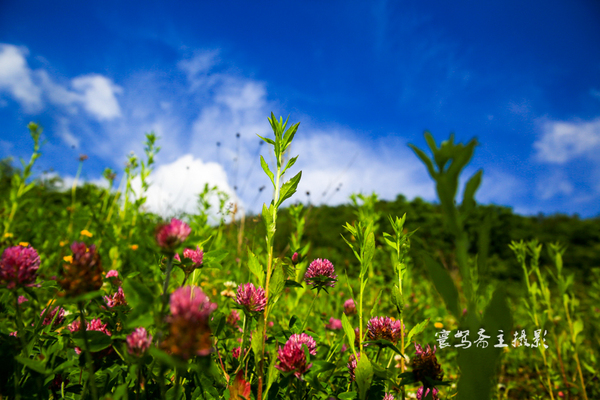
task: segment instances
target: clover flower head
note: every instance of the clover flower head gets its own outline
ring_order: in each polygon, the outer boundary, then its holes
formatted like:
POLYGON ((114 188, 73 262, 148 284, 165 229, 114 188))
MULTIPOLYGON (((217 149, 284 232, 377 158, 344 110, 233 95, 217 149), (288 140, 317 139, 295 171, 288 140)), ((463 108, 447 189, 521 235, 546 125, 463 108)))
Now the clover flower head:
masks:
POLYGON ((428 344, 426 350, 424 350, 421 345, 415 343, 416 353, 412 360, 412 371, 415 380, 427 385, 427 377, 433 380, 441 381, 444 374, 435 356, 436 348, 434 345, 433 351, 428 344))
POLYGON ((127 304, 124 293, 122 287, 119 287, 115 293, 112 297, 108 296, 104 296, 106 302, 109 308, 112 308, 116 306, 125 305, 127 304))
POLYGON ((63 271, 62 278, 57 281, 64 290, 66 295, 75 296, 100 289, 102 285, 103 275, 103 271, 99 254, 97 253, 95 245, 87 247, 85 243, 81 242, 74 242, 71 246, 71 250, 73 254, 70 258, 70 262, 63 265, 63 271))
POLYGON ((152 340, 152 335, 149 335, 145 328, 139 327, 134 330, 126 339, 127 347, 129 353, 136 356, 140 357, 147 351, 151 344, 152 340))
POLYGON ((265 293, 264 289, 260 287, 256 287, 251 283, 244 284, 239 284, 236 297, 236 303, 242 306, 246 311, 251 313, 264 311, 266 304, 266 300, 265 293))
POLYGON ((351 298, 344 302, 344 313, 347 315, 351 315, 356 314, 357 310, 356 309, 356 305, 353 299, 351 298))
POLYGON ((385 317, 374 317, 369 320, 367 326, 367 335, 370 340, 376 340, 383 339, 395 343, 401 338, 402 330, 402 323, 398 320, 394 320, 393 318, 385 317))
POLYGON ((237 347, 232 350, 232 354, 233 358, 239 358, 241 351, 241 347, 237 347))
POLYGON ((325 259, 316 259, 308 266, 305 276, 305 282, 309 284, 315 288, 322 289, 326 286, 330 287, 334 287, 337 276, 335 273, 333 264, 329 260, 325 259))
POLYGON ((240 316, 238 311, 236 310, 231 310, 230 314, 229 315, 226 320, 227 324, 228 324, 234 327, 238 326, 238 322, 240 321, 240 316))
POLYGON ((303 374, 312 366, 312 364, 306 365, 306 356, 304 346, 307 347, 309 354, 316 355, 316 343, 312 337, 304 333, 291 335, 284 347, 280 347, 278 351, 278 359, 279 363, 275 367, 283 372, 293 372, 294 376, 301 379, 303 374))
POLYGON ((18 296, 18 303, 19 305, 25 302, 29 301, 29 299, 27 297, 23 296, 18 296))
MULTIPOLYGON (((357 365, 357 360, 354 355, 355 354, 350 354, 349 359, 347 366, 347 367, 349 371, 351 381, 355 381, 355 372, 357 365)), ((358 357, 359 360, 361 356, 361 353, 357 353, 358 357)))
POLYGON ((10 247, 5 249, 0 260, 0 285, 6 285, 7 289, 12 289, 18 286, 32 286, 37 276, 37 271, 40 265, 40 259, 36 250, 29 245, 25 246, 18 246, 10 247))
MULTIPOLYGON (((52 328, 56 328, 64 322, 65 318, 65 310, 61 307, 56 307, 48 312, 44 318, 43 323, 42 321, 42 326, 46 326, 51 324, 53 320, 52 328)), ((46 307, 41 311, 40 318, 46 311, 46 307)))
POLYGON ((198 246, 196 250, 187 248, 183 250, 183 254, 184 258, 190 259, 193 263, 194 268, 198 268, 203 262, 203 258, 204 252, 198 246))
MULTIPOLYGON (((429 388, 428 387, 424 393, 424 388, 422 385, 417 391, 417 399, 420 400, 425 399, 429 393, 431 389, 429 388)), ((438 390, 437 388, 433 388, 432 399, 434 400, 438 400, 438 390)))
MULTIPOLYGON (((96 331, 101 332, 109 336, 112 336, 111 332, 107 328, 107 324, 102 324, 101 318, 97 318, 87 322, 86 325, 86 331, 96 331)), ((81 324, 79 319, 75 319, 68 327, 71 333, 81 330, 81 324)), ((77 354, 81 354, 81 350, 79 347, 75 347, 75 351, 77 354)), ((97 353, 106 353, 104 350, 97 353)))
POLYGON ((176 248, 185 241, 191 232, 191 228, 184 222, 174 218, 172 218, 170 223, 162 225, 158 228, 156 239, 159 246, 165 252, 173 254, 176 248))
POLYGON ((395 397, 390 393, 385 393, 383 399, 384 400, 395 400, 395 397))
POLYGON ((217 305, 211 302, 202 289, 196 286, 186 286, 176 290, 171 296, 170 303, 170 307, 172 316, 168 319, 169 325, 169 335, 161 344, 162 349, 187 361, 193 355, 205 356, 209 354, 212 349, 211 332, 209 324, 210 313, 216 309, 217 305))
POLYGON ((106 275, 105 277, 107 278, 111 278, 113 277, 118 278, 119 275, 117 270, 110 270, 106 275))
POLYGON ((217 308, 216 304, 211 302, 207 295, 203 292, 201 288, 197 286, 185 286, 176 290, 171 294, 170 301, 170 306, 171 314, 176 318, 180 317, 187 320, 208 320, 209 314, 217 308))
POLYGON ((325 327, 330 330, 341 330, 342 328, 342 324, 341 320, 331 317, 328 324, 325 327))

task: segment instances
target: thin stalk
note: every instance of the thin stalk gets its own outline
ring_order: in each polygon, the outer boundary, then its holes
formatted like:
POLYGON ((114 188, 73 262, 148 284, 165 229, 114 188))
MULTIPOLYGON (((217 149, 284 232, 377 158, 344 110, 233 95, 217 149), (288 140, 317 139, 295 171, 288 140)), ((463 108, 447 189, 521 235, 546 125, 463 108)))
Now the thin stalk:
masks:
POLYGON ((303 331, 306 325, 308 319, 312 310, 319 293, 318 291, 316 295, 315 295, 304 320, 301 330, 303 331))
POLYGON ((98 397, 95 379, 95 375, 92 356, 89 348, 89 344, 87 334, 87 327, 84 314, 84 310, 83 303, 80 301, 78 304, 80 313, 80 317, 81 329, 84 341, 84 348, 86 361, 86 365, 88 370, 88 379, 86 382, 86 386, 89 384, 91 388, 92 396, 94 400, 98 400, 98 397))

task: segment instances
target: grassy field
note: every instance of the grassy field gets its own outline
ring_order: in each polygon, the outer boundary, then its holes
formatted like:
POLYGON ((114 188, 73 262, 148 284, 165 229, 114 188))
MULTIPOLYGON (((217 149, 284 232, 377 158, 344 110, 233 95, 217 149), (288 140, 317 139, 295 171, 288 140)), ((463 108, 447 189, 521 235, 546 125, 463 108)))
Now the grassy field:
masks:
POLYGON ((476 205, 474 198, 482 176, 479 172, 467 181, 460 206, 456 204, 459 177, 474 152, 475 142, 456 144, 451 139, 438 146, 429 135, 430 155, 413 148, 434 179, 439 199, 436 204, 399 197, 393 202, 379 201, 376 195, 354 195, 346 206, 314 207, 294 203, 294 194, 301 175, 284 174, 296 162, 286 154, 298 127, 271 116, 274 137, 263 139, 273 147, 274 166, 261 159, 266 182, 273 185, 274 200, 259 215, 242 217, 231 213, 225 194, 209 186, 198 196, 198 213, 175 215, 165 222, 145 209, 147 182, 158 149, 156 136, 147 134, 146 155, 129 158, 122 183, 116 186, 114 171, 105 171, 110 190, 86 184, 64 191, 56 190, 56 180, 42 180, 31 175, 39 154, 40 126, 29 124, 35 147, 31 159, 16 170, 5 160, 0 178, 2 213, 0 288, 0 398, 184 399, 354 399, 454 398, 461 399, 600 399, 598 370, 600 313, 600 226, 598 219, 583 220, 568 216, 521 217, 502 207, 476 205), (133 192, 132 180, 142 179, 142 191, 133 192))

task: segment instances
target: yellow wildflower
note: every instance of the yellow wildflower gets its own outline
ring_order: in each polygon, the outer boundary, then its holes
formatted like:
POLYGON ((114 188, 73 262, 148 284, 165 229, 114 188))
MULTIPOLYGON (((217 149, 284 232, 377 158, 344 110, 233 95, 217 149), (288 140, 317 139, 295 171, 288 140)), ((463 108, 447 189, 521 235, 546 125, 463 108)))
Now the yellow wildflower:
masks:
POLYGON ((65 241, 60 241, 59 243, 60 247, 62 247, 66 245, 68 243, 65 241))
POLYGON ((8 232, 4 234, 4 238, 9 238, 13 237, 13 234, 9 232, 8 232))
POLYGON ((26 247, 30 246, 29 245, 29 243, 27 242, 19 242, 19 246, 26 247))
POLYGON ((80 234, 83 236, 91 237, 93 236, 92 233, 85 229, 80 232, 80 234))
POLYGON ((72 263, 73 259, 73 257, 69 255, 70 256, 67 256, 63 257, 63 259, 65 262, 72 263))
POLYGON ((130 247, 134 252, 136 250, 140 247, 136 244, 132 244, 130 247))
POLYGON ((444 327, 442 323, 440 322, 436 322, 435 324, 434 322, 434 327, 440 329, 442 329, 444 327))

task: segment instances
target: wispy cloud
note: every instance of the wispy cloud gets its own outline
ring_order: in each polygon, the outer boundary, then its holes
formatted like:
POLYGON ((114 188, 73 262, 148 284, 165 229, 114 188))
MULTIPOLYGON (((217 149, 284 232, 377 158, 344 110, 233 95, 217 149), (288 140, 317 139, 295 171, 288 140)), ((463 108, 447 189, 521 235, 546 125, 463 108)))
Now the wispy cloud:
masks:
POLYGON ((600 117, 590 121, 577 121, 573 122, 553 121, 543 121, 541 124, 542 137, 533 144, 536 151, 536 157, 539 161, 556 164, 564 164, 574 159, 584 156, 598 159, 598 150, 600 147, 600 117))
POLYGON ((41 89, 32 81, 32 72, 27 63, 26 58, 28 52, 27 48, 4 44, 0 44, 0 92, 7 92, 29 112, 34 112, 39 110, 42 105, 42 101, 41 97, 42 93, 41 89))
POLYGON ((76 113, 78 108, 82 108, 93 118, 100 121, 113 119, 121 115, 119 103, 116 96, 122 92, 122 88, 116 85, 108 78, 99 74, 89 74, 73 78, 67 85, 55 82, 46 70, 40 68, 32 71, 26 59, 29 53, 28 49, 8 44, 0 44, 0 93, 5 92, 21 105, 27 113, 35 113, 41 111, 47 102, 63 108, 65 112, 72 114, 76 113))

